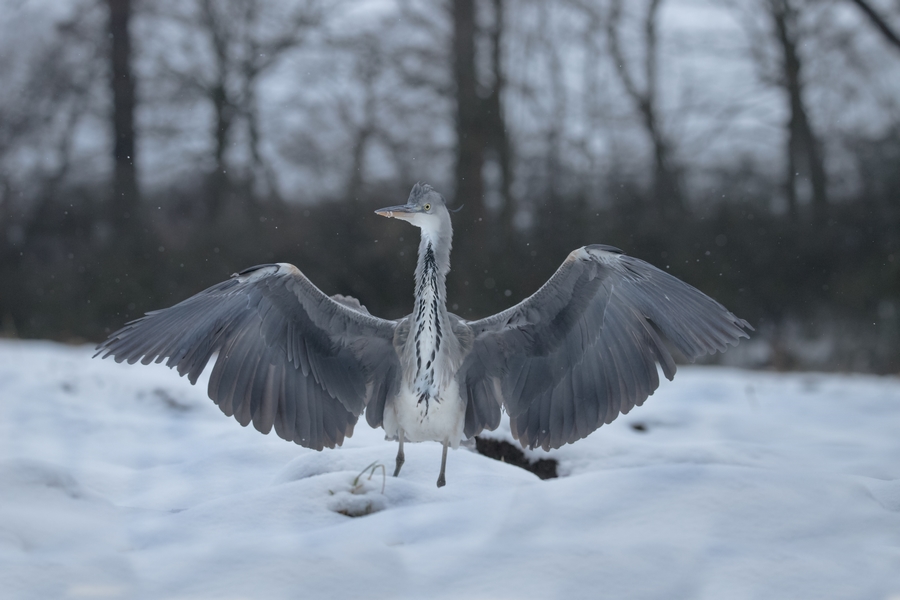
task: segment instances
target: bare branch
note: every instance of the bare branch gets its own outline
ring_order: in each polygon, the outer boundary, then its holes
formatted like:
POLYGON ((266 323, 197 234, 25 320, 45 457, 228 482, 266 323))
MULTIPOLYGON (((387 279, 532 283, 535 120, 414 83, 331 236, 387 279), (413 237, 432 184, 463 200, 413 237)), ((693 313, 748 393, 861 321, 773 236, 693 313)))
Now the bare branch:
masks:
POLYGON ((607 20, 607 37, 609 45, 609 51, 612 56, 617 70, 628 93, 638 104, 646 104, 646 96, 638 88, 629 70, 622 50, 618 32, 621 15, 621 0, 613 0, 607 20))
POLYGON ((657 68, 657 55, 658 35, 656 30, 657 16, 662 0, 651 0, 647 13, 644 25, 645 31, 646 49, 645 62, 646 84, 646 95, 648 99, 656 98, 657 68))
POLYGON ((900 36, 881 16, 866 0, 850 0, 856 4, 872 23, 882 34, 888 42, 892 44, 900 52, 900 36))

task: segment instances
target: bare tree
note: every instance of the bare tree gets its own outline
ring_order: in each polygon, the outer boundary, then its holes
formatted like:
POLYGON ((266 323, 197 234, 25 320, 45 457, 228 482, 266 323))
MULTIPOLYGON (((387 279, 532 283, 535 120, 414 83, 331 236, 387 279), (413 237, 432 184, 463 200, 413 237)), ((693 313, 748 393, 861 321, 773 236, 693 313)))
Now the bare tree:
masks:
POLYGON ((273 172, 263 159, 261 150, 260 119, 256 87, 259 78, 276 64, 283 54, 301 45, 309 28, 320 22, 321 14, 314 2, 310 1, 297 5, 274 36, 260 35, 267 0, 249 0, 212 3, 212 0, 201 0, 202 22, 210 38, 216 59, 215 78, 207 90, 216 112, 216 155, 217 175, 226 173, 225 153, 235 118, 239 117, 245 120, 254 177, 266 183, 270 194, 277 194, 277 187, 273 172), (228 84, 232 78, 240 82, 233 93, 228 84))
POLYGON ((0 48, 0 71, 4 71, 6 84, 0 95, 0 185, 5 189, 19 188, 20 195, 49 197, 54 195, 56 187, 69 175, 73 157, 72 146, 75 130, 88 113, 101 111, 93 93, 108 70, 109 52, 96 44, 97 35, 109 29, 108 7, 82 1, 72 17, 55 24, 51 43, 35 43, 25 52, 19 48, 28 41, 41 38, 26 31, 19 31, 0 48), (15 156, 24 150, 43 159, 33 168, 24 168, 15 156), (20 188, 24 179, 32 183, 29 189, 20 188))
POLYGON ((487 143, 493 154, 492 158, 496 161, 500 175, 499 192, 503 204, 495 220, 499 230, 496 238, 502 247, 506 247, 510 241, 515 210, 515 205, 511 190, 513 178, 513 155, 508 133, 503 101, 506 84, 503 51, 505 24, 505 0, 492 0, 493 23, 488 32, 490 44, 490 64, 492 84, 484 101, 485 127, 488 138, 487 143))
POLYGON ((453 31, 453 67, 456 86, 456 121, 457 143, 456 180, 456 203, 467 203, 469 216, 474 219, 483 221, 486 216, 484 205, 484 185, 482 177, 486 139, 482 124, 482 103, 478 93, 478 81, 476 69, 476 45, 477 29, 475 0, 452 0, 453 31))
POLYGON ((110 68, 110 82, 113 100, 113 116, 114 145, 113 149, 114 167, 113 198, 110 205, 111 219, 119 238, 133 242, 140 229, 137 223, 138 218, 139 192, 135 163, 136 155, 134 116, 136 106, 135 81, 132 71, 132 47, 130 29, 132 10, 131 0, 107 0, 109 10, 110 68))
POLYGON ((663 0, 649 0, 641 19, 644 54, 642 63, 634 68, 625 53, 621 40, 622 0, 612 0, 606 21, 608 48, 621 81, 636 109, 653 148, 654 167, 653 190, 658 209, 663 216, 675 217, 684 211, 683 195, 672 155, 672 146, 663 130, 658 97, 658 59, 657 55, 658 37, 658 16, 663 0))
POLYGON ((788 98, 789 107, 787 156, 788 162, 788 174, 787 193, 789 209, 793 216, 797 216, 798 190, 808 178, 810 182, 814 221, 821 225, 825 221, 827 209, 827 183, 821 146, 812 128, 804 95, 804 84, 801 59, 798 48, 801 42, 798 27, 798 12, 796 0, 767 0, 767 5, 781 53, 781 74, 778 80, 788 98))
POLYGON ((381 22, 382 26, 348 33, 341 31, 329 37, 326 47, 332 58, 342 53, 351 64, 352 81, 357 85, 345 94, 336 94, 328 100, 338 115, 339 120, 349 139, 349 152, 350 160, 346 162, 347 173, 344 177, 344 196, 352 202, 359 200, 371 174, 368 170, 367 155, 374 142, 378 141, 390 146, 390 135, 383 123, 382 109, 392 103, 385 95, 385 89, 391 87, 382 82, 389 70, 398 66, 398 58, 391 55, 391 46, 382 39, 382 32, 390 32, 391 22, 381 22))
MULTIPOLYGON (((375 91, 375 82, 383 67, 383 58, 377 41, 372 35, 365 35, 358 40, 360 48, 357 57, 356 69, 358 80, 362 87, 363 98, 362 105, 362 121, 355 128, 352 150, 352 158, 351 169, 347 179, 347 197, 353 200, 358 199, 365 180, 365 159, 368 144, 378 129, 376 114, 376 104, 378 100, 375 91)), ((352 120, 347 109, 343 109, 345 123, 352 120)))
POLYGON ((482 173, 487 156, 486 152, 490 150, 502 173, 501 188, 505 206, 511 204, 509 194, 512 166, 510 147, 506 129, 502 100, 505 83, 502 50, 504 26, 504 0, 492 0, 480 3, 475 0, 454 0, 452 4, 453 28, 453 64, 456 93, 457 162, 456 167, 457 201, 469 205, 477 218, 488 218, 483 200, 485 191, 482 173), (485 38, 488 57, 477 57, 479 37, 485 38), (479 12, 491 14, 491 23, 487 28, 479 25, 479 12), (489 73, 479 74, 478 64, 487 64, 489 73))
POLYGON ((187 65, 168 56, 161 57, 166 72, 200 95, 212 108, 213 170, 209 175, 209 188, 206 195, 206 213, 214 218, 221 213, 227 190, 234 181, 234 173, 247 166, 242 176, 258 189, 264 189, 266 194, 277 199, 278 188, 274 173, 264 156, 258 88, 261 77, 275 67, 285 54, 301 45, 312 27, 321 22, 323 12, 316 0, 302 0, 286 3, 269 0, 196 0, 192 5, 176 5, 168 10, 155 8, 163 18, 175 20, 191 31, 198 31, 205 39, 209 52, 207 61, 202 56, 187 65), (247 165, 234 164, 232 155, 240 125, 245 135, 243 149, 248 159, 247 165))
MULTIPOLYGON (((492 258, 505 251, 510 240, 514 210, 510 192, 512 161, 503 113, 502 98, 505 81, 503 70, 502 45, 504 21, 502 1, 453 0, 451 10, 453 27, 452 58, 456 106, 455 124, 456 128, 455 204, 465 205, 464 226, 459 228, 456 258, 462 272, 486 273, 492 258), (493 171, 500 178, 491 182, 501 197, 500 211, 489 211, 487 206, 485 172, 488 165, 495 167, 493 171), (490 27, 481 26, 488 14, 492 22, 490 27), (488 56, 480 55, 479 50, 486 51, 488 56)), ((483 300, 466 281, 456 280, 456 293, 475 305, 483 300)))
POLYGON ((759 0, 753 4, 732 2, 732 8, 741 12, 741 19, 748 37, 748 46, 761 82, 780 91, 786 99, 787 111, 785 156, 786 164, 785 194, 789 216, 794 223, 798 223, 801 215, 800 204, 805 202, 811 204, 812 218, 818 226, 825 222, 828 208, 827 183, 822 147, 811 122, 807 97, 807 83, 801 49, 810 41, 809 34, 801 28, 802 13, 813 5, 804 4, 805 0, 759 0))

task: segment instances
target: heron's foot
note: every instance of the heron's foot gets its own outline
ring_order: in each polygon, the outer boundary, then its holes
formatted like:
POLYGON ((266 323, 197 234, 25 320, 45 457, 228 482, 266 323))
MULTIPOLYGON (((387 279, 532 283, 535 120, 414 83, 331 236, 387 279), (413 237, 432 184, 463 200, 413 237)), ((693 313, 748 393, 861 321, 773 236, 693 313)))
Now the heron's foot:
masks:
POLYGON ((439 475, 437 482, 437 487, 439 488, 445 486, 446 484, 445 476, 443 472, 439 475))

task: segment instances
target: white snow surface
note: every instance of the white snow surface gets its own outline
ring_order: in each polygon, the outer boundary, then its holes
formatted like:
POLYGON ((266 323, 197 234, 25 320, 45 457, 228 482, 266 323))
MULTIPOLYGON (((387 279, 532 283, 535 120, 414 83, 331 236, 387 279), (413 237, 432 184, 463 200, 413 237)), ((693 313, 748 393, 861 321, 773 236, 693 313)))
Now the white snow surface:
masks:
MULTIPOLYGON (((391 472, 397 446, 361 421, 342 449, 314 452, 240 426, 205 397, 205 379, 194 387, 163 366, 131 366, 91 359, 92 349, 45 342, 1 341, 0 350, 0 586, 3 598, 668 598, 900 598, 900 379, 886 377, 767 373, 708 367, 684 367, 641 407, 579 442, 549 454, 560 461, 561 478, 542 482, 530 473, 462 447, 449 455, 446 488, 435 488, 441 451, 437 443, 409 444, 401 477, 357 476, 374 460, 391 472), (353 518, 337 511, 370 514, 353 518)), ((510 438, 506 425, 493 436, 510 438)))

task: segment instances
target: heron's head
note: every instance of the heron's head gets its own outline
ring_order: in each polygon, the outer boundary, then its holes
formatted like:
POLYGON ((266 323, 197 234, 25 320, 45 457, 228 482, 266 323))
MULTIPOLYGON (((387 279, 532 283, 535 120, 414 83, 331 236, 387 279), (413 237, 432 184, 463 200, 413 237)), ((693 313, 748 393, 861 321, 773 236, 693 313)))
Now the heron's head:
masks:
POLYGON ((450 222, 449 214, 443 197, 433 189, 430 185, 417 183, 412 189, 406 204, 383 208, 375 211, 378 215, 405 220, 425 231, 437 233, 449 228, 450 222))

